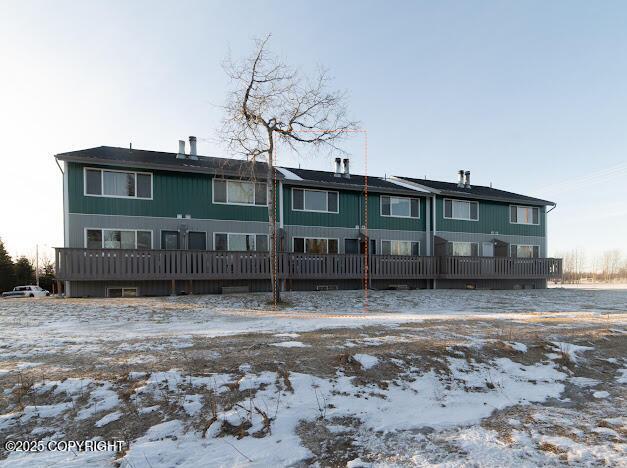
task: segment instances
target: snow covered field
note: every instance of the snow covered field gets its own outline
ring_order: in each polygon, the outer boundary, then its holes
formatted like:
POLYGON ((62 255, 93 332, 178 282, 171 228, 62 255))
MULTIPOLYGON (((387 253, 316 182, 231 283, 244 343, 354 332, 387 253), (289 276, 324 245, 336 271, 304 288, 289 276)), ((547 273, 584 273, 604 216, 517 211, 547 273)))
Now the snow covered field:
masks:
POLYGON ((116 466, 129 467, 190 466, 301 466, 462 465, 473 464, 481 466, 583 464, 622 465, 627 455, 627 341, 627 290, 552 289, 524 291, 370 291, 365 309, 362 291, 285 294, 288 305, 275 310, 267 304, 267 295, 197 296, 170 298, 0 300, 0 441, 24 439, 59 440, 123 440, 127 446, 119 452, 0 452, 0 466, 116 466))

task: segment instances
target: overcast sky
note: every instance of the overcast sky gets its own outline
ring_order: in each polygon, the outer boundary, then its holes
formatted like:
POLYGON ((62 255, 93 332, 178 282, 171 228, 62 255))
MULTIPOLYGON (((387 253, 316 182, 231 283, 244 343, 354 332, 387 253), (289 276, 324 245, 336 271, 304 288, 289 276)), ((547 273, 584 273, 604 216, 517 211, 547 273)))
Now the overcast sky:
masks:
MULTIPOLYGON (((582 246, 594 251, 625 247, 627 228, 627 2, 540 1, 374 2, 357 1, 275 2, 44 1, 4 0, 0 4, 0 133, 2 140, 0 175, 0 234, 11 254, 33 254, 36 245, 62 246, 62 178, 52 156, 56 153, 104 145, 176 152, 178 139, 197 135, 200 155, 227 156, 214 140, 228 83, 220 64, 228 54, 239 58, 251 53, 252 39, 272 32, 271 49, 305 72, 320 64, 330 69, 336 88, 348 91, 351 115, 368 131, 368 173, 408 175, 454 181, 458 169, 472 170, 472 182, 554 200, 558 206, 549 216, 549 245, 552 253, 582 246)), ((328 158, 300 162, 285 154, 280 163, 330 170, 328 158)), ((364 172, 362 143, 352 142, 354 172, 364 172)))

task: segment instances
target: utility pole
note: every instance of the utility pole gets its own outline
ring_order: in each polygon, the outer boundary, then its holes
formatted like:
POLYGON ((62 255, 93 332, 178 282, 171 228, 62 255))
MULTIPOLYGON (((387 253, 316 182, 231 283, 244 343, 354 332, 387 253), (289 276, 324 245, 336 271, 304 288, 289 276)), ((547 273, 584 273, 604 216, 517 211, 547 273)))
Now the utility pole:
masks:
POLYGON ((36 266, 35 270, 36 280, 36 285, 39 286, 39 266, 38 259, 39 261, 38 254, 38 244, 36 244, 36 266))

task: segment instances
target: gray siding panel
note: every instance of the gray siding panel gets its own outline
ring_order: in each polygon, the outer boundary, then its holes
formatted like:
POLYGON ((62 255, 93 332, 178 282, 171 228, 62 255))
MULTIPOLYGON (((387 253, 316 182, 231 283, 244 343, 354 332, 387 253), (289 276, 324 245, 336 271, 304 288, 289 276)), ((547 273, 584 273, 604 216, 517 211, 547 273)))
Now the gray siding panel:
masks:
POLYGON ((480 244, 479 249, 480 247, 479 255, 482 255, 481 247, 481 242, 488 242, 497 239, 509 244, 526 245, 538 245, 540 248, 540 257, 547 257, 545 237, 541 236, 528 236, 514 235, 492 234, 458 232, 442 231, 437 231, 437 236, 438 236, 450 242, 476 242, 480 244))
POLYGON ((187 219, 132 216, 118 216, 69 214, 69 245, 65 247, 85 248, 85 229, 90 228, 123 229, 149 230, 153 232, 153 248, 160 249, 161 230, 179 230, 183 225, 187 231, 199 231, 207 233, 207 246, 209 250, 213 249, 213 232, 268 234, 268 223, 264 222, 248 221, 187 219))

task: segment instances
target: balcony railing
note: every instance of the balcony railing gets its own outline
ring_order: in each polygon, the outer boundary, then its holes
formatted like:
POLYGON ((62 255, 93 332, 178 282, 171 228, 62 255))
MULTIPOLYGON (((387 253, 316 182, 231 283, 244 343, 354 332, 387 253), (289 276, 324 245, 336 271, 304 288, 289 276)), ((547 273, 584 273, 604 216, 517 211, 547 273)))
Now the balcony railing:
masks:
MULTIPOLYGON (((241 279, 268 279, 270 275, 270 254, 261 252, 229 252, 207 251, 56 248, 56 275, 59 280, 77 281, 100 280, 208 280, 241 279)), ((448 279, 517 278, 559 278, 562 273, 562 260, 553 258, 455 257, 442 257, 374 255, 368 257, 369 279, 425 279, 444 278, 448 279)), ((364 255, 335 254, 319 255, 292 253, 279 253, 276 259, 279 275, 283 279, 363 279, 366 265, 364 255)))

